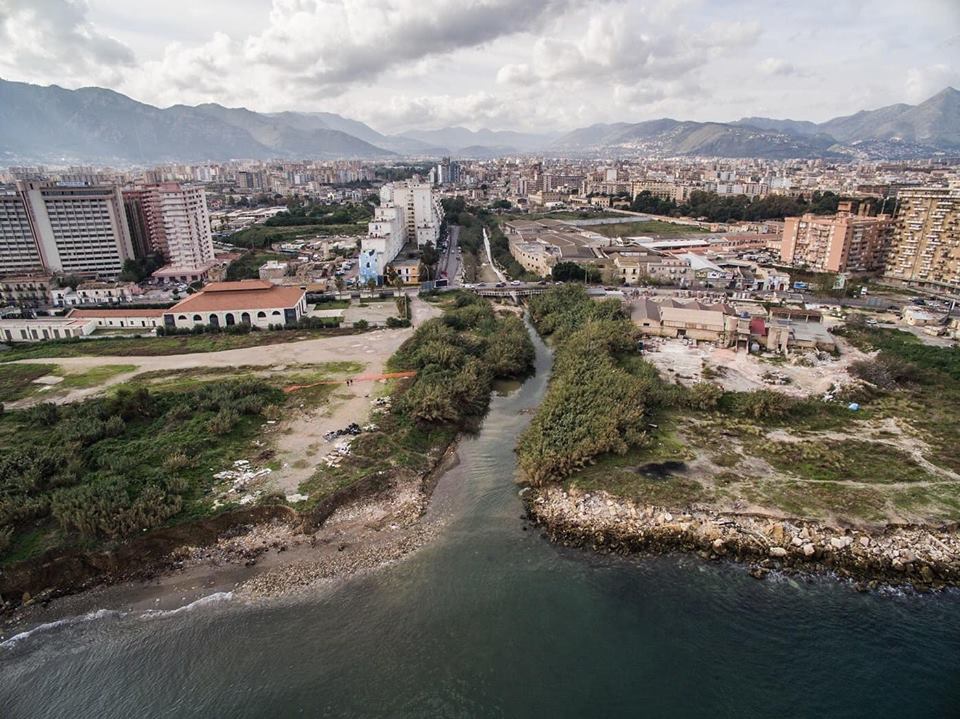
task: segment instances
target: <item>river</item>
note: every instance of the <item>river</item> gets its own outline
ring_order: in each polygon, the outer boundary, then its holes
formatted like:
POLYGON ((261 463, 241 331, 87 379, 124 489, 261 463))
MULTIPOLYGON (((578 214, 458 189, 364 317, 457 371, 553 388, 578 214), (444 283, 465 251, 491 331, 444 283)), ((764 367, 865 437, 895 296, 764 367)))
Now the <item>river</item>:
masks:
POLYGON ((59 717, 563 717, 960 717, 960 595, 862 594, 828 578, 805 581, 751 578, 743 567, 686 556, 618 558, 554 547, 524 525, 515 479, 514 443, 544 391, 551 358, 537 340, 537 375, 508 395, 495 397, 481 432, 460 445, 461 462, 441 479, 431 511, 447 517, 441 537, 409 558, 374 572, 344 580, 304 597, 247 605, 232 601, 211 602, 180 612, 120 617, 110 614, 50 629, 0 648, 0 717, 7 719, 59 717))

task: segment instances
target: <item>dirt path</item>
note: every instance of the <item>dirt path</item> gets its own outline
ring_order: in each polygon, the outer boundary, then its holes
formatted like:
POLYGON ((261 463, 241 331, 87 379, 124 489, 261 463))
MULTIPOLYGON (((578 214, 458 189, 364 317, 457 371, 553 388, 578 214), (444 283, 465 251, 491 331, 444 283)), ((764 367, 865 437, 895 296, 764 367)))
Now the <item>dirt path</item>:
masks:
MULTIPOLYGON (((355 335, 348 335, 295 342, 212 352, 161 356, 114 357, 110 356, 54 358, 47 360, 69 370, 82 371, 108 364, 125 364, 138 366, 135 371, 115 376, 97 387, 75 390, 59 397, 54 401, 61 403, 76 401, 92 395, 111 385, 125 381, 142 372, 165 370, 185 370, 201 367, 230 369, 242 366, 268 366, 298 364, 317 364, 327 362, 355 361, 365 365, 365 369, 372 373, 380 373, 384 362, 412 332, 409 328, 399 329, 386 329, 355 335)), ((31 397, 24 405, 35 403, 43 398, 31 397)), ((35 363, 35 360, 20 360, 26 363, 35 363)))

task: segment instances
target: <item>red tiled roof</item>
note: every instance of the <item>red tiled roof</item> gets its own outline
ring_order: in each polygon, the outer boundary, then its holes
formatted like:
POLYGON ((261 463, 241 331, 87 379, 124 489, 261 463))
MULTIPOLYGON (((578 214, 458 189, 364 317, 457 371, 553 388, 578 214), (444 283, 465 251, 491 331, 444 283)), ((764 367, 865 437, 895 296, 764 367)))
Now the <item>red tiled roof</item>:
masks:
POLYGON ((260 289, 268 289, 274 286, 270 281, 255 279, 246 280, 217 282, 210 283, 203 288, 202 292, 246 291, 260 289))
POLYGON ((168 313, 211 312, 237 310, 253 310, 279 308, 291 308, 297 305, 305 295, 305 291, 299 287, 280 287, 264 281, 262 288, 260 281, 255 281, 255 285, 235 282, 213 283, 197 293, 186 298, 167 311, 168 313), (241 288, 222 287, 226 285, 241 285, 245 285, 241 288), (216 290, 210 291, 210 287, 218 286, 216 290))

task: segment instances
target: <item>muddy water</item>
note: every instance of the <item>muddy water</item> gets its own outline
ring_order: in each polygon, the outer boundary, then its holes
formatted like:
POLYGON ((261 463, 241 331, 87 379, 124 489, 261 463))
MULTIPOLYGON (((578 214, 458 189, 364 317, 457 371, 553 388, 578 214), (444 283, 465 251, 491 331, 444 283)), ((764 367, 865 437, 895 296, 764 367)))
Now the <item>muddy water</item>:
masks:
POLYGON ((441 538, 401 563, 326 587, 304 598, 244 606, 224 594, 175 612, 120 616, 106 613, 48 628, 0 647, 0 715, 4 717, 315 717, 950 717, 960 715, 960 595, 859 594, 829 579, 755 581, 743 568, 681 556, 621 559, 554 547, 525 527, 514 481, 513 445, 543 393, 550 359, 544 347, 537 343, 538 376, 498 394, 480 433, 462 444, 460 463, 441 479, 431 511, 447 517, 441 538))

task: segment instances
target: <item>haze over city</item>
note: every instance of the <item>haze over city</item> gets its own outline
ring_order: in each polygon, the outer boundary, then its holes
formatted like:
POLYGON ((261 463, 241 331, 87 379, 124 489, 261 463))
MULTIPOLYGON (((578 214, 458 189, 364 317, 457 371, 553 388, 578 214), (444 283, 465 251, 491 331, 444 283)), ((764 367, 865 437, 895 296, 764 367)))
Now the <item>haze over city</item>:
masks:
POLYGON ((172 0, 162 3, 118 3, 102 0, 3 0, 0 4, 0 78, 67 87, 102 86, 157 106, 211 102, 263 111, 330 111, 361 119, 384 133, 456 125, 477 128, 560 131, 597 122, 636 121, 658 118, 728 121, 752 115, 815 121, 899 102, 919 102, 950 85, 960 86, 960 5, 950 0, 922 0, 910 3, 817 0, 803 3, 755 0, 672 0, 668 2, 536 0, 521 1, 371 0, 172 0))

